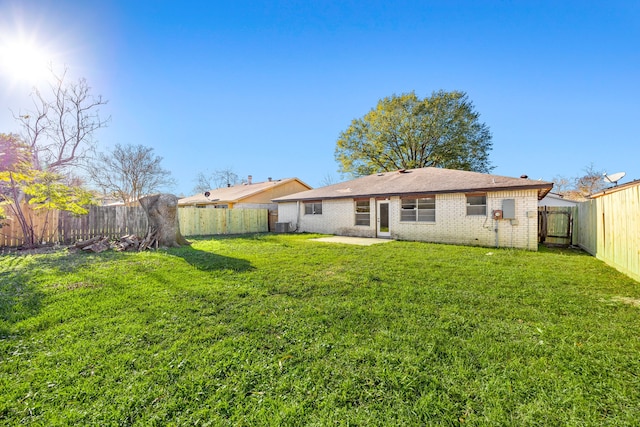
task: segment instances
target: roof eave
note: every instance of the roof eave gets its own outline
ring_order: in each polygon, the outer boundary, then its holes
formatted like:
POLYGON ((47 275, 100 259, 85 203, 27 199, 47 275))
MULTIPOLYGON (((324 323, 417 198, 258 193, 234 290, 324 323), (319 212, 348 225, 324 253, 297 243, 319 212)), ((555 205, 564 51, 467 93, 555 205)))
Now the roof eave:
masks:
POLYGON ((368 197, 373 198, 397 196, 417 195, 422 194, 443 194, 462 193, 485 192, 528 190, 538 189, 538 199, 541 200, 552 188, 553 184, 538 184, 536 185, 508 186, 502 187, 488 187, 466 188, 451 190, 425 191, 414 191, 396 192, 356 194, 320 196, 304 197, 284 199, 273 199, 272 201, 277 203, 284 202, 308 201, 315 200, 326 200, 347 199, 368 197))

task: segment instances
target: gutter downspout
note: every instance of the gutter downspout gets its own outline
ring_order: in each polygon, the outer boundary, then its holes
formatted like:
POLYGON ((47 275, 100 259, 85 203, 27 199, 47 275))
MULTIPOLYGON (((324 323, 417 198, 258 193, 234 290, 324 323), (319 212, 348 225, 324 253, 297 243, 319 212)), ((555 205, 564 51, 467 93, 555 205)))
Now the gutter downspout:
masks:
POLYGON ((298 231, 300 224, 300 201, 297 201, 297 211, 296 226, 294 231, 298 231))

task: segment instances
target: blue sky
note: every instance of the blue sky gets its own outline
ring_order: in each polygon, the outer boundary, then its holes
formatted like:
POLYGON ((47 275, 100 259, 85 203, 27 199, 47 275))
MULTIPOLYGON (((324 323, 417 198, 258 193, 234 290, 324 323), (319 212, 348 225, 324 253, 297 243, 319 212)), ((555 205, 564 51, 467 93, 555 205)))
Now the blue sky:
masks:
MULTIPOLYGON (((191 195, 197 173, 229 168, 242 177, 252 174, 254 182, 295 176, 316 188, 329 178, 341 180, 333 153, 339 133, 348 127, 352 119, 364 116, 382 97, 413 91, 423 98, 440 89, 465 91, 494 136, 490 157, 495 174, 549 180, 557 176, 579 177, 589 165, 608 172, 627 171, 623 183, 640 177, 640 4, 636 1, 339 1, 46 1, 0 1, 0 41, 23 34, 40 43, 56 65, 68 65, 72 76, 86 78, 94 91, 110 101, 101 114, 111 116, 111 124, 96 135, 103 151, 119 143, 152 146, 178 183, 173 193, 191 195)), ((18 131, 10 111, 29 107, 30 83, 0 73, 0 132, 18 131)))

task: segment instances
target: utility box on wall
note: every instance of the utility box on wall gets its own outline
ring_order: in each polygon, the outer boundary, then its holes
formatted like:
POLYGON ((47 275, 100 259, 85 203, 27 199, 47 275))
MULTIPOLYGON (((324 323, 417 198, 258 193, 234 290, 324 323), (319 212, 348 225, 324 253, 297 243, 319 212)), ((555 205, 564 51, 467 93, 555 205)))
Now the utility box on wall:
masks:
POLYGON ((502 202, 503 219, 515 219, 516 217, 515 203, 515 199, 504 199, 502 202))
POLYGON ((289 233, 290 231, 290 223, 286 222, 277 222, 275 225, 275 232, 278 233, 289 233))

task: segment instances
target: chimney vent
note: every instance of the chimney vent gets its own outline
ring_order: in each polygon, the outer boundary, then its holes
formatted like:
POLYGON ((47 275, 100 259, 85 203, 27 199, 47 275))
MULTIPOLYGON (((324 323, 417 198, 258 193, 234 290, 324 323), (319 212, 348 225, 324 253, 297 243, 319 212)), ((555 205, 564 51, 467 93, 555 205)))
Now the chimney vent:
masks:
POLYGON ((248 185, 251 185, 252 183, 252 175, 248 175, 248 177, 247 181, 248 185))
POLYGON ((268 177, 268 181, 271 182, 272 182, 272 177, 268 177))

